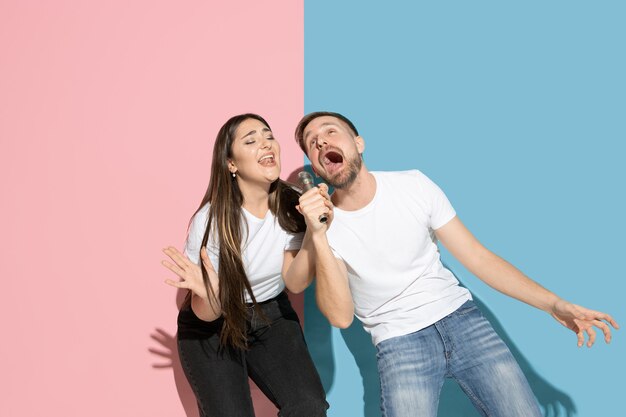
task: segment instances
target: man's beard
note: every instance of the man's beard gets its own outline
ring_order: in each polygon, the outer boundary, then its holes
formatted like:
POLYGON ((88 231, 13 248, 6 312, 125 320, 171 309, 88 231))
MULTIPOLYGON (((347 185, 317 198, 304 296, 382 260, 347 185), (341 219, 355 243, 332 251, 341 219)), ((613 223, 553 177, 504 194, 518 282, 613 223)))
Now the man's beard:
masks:
POLYGON ((349 186, 353 183, 362 167, 362 157, 358 154, 351 159, 352 160, 347 161, 346 167, 331 177, 322 177, 328 184, 337 189, 341 189, 345 188, 349 186))

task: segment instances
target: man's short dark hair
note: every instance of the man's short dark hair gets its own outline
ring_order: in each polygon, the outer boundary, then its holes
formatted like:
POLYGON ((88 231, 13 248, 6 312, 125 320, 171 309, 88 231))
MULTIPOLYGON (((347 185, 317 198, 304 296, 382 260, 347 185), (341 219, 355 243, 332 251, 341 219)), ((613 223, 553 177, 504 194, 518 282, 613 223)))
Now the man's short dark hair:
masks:
POLYGON ((359 135, 357 130, 353 123, 346 117, 341 114, 333 112, 327 112, 321 111, 307 114, 301 119, 296 128, 295 133, 295 138, 304 153, 308 155, 305 147, 303 134, 306 127, 310 122, 317 118, 325 116, 330 116, 338 119, 344 122, 349 128, 355 136, 359 135))

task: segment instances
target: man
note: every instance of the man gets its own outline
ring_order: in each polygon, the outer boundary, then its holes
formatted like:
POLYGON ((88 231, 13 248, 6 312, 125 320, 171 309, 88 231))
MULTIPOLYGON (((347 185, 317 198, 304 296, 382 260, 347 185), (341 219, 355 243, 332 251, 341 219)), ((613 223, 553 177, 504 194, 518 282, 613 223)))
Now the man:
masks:
MULTIPOLYGON (((381 385, 381 407, 385 417, 413 416, 428 417, 436 415, 440 391, 445 377, 454 377, 483 416, 542 416, 525 377, 508 349, 474 305, 470 294, 441 263, 436 241, 440 241, 466 268, 496 290, 547 312, 559 322, 576 333, 579 347, 585 343, 584 332, 588 334, 587 346, 592 347, 596 337, 594 326, 602 330, 606 343, 610 342, 611 330, 605 321, 618 328, 617 324, 609 315, 569 303, 530 279, 513 266, 484 247, 460 221, 445 194, 420 171, 392 172, 369 172, 362 161, 365 142, 351 121, 338 113, 316 112, 303 117, 296 130, 296 139, 310 160, 315 173, 335 188, 328 224, 308 221, 316 257, 316 300, 321 311, 335 327, 349 327, 355 314, 370 334, 377 350, 377 360, 381 385)), ((301 198, 299 209, 310 220, 325 209, 326 185, 307 191, 301 198)))

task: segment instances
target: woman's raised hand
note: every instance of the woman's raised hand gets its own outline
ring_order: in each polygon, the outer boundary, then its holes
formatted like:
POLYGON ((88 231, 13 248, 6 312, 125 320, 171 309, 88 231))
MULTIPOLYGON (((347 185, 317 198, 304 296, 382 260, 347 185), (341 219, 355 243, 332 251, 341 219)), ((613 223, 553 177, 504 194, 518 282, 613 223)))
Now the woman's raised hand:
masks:
MULTIPOLYGON (((167 279, 165 283, 174 287, 191 290, 195 294, 205 300, 209 299, 203 279, 202 272, 200 266, 192 262, 184 255, 175 248, 170 246, 162 250, 174 263, 164 260, 161 264, 179 276, 180 280, 178 281, 167 279)), ((218 282, 217 274, 209 258, 205 248, 203 247, 200 253, 202 261, 208 273, 210 283, 217 296, 218 282)))

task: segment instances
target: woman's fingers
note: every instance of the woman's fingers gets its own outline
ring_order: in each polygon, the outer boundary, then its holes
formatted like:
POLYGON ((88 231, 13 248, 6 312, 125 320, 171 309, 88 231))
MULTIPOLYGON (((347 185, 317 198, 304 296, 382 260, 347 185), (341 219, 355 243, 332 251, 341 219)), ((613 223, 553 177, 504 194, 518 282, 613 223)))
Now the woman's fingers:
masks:
POLYGON ((207 272, 215 272, 215 270, 209 257, 207 252, 206 247, 203 247, 200 253, 203 264, 207 270, 207 272))
POLYGON ((164 253, 172 259, 179 267, 183 268, 187 267, 190 263, 190 261, 174 247, 171 246, 164 249, 163 250, 164 253))
POLYGON ((163 266, 164 266, 173 272, 177 275, 182 278, 184 278, 186 274, 186 271, 181 268, 180 267, 169 262, 165 260, 161 262, 163 266))
POLYGON ((189 289, 189 287, 186 281, 175 281, 168 279, 166 279, 165 282, 167 284, 174 287, 184 289, 189 289))

